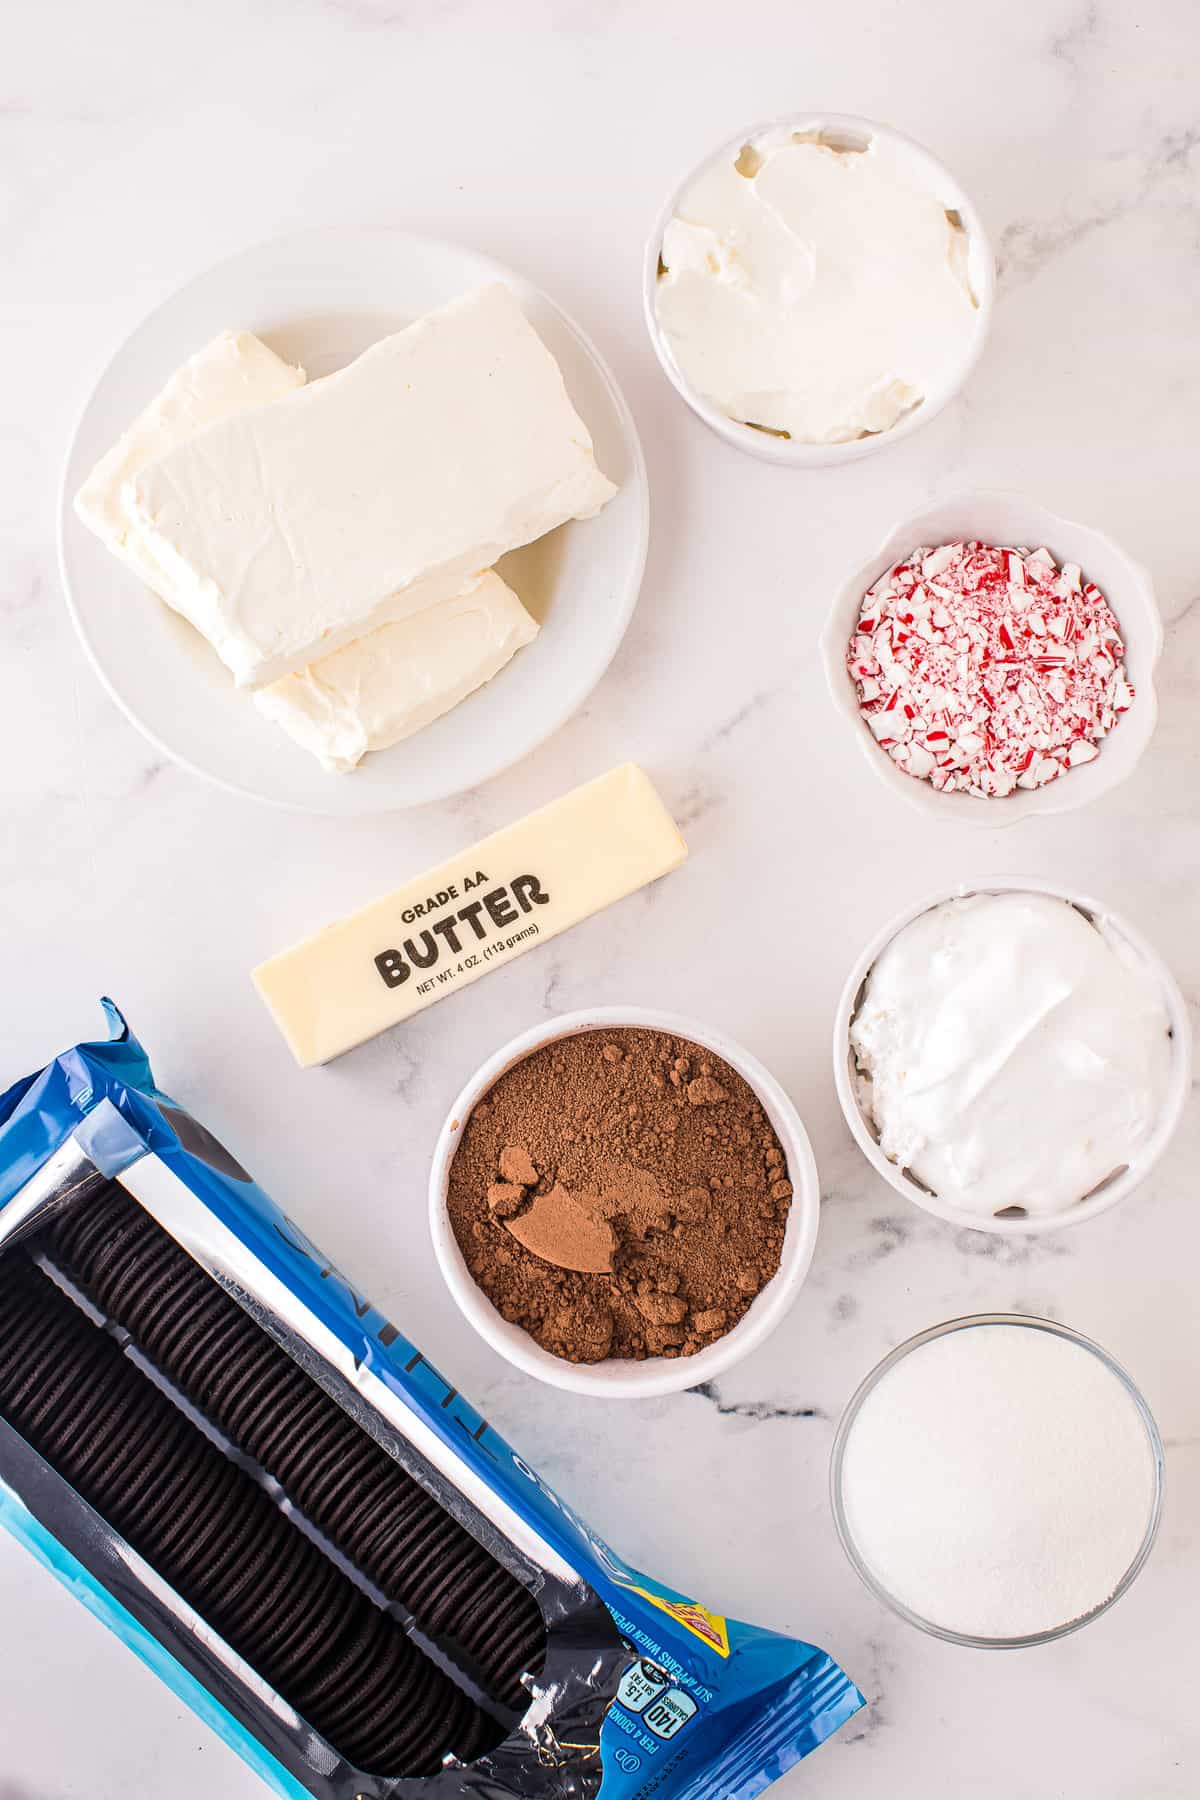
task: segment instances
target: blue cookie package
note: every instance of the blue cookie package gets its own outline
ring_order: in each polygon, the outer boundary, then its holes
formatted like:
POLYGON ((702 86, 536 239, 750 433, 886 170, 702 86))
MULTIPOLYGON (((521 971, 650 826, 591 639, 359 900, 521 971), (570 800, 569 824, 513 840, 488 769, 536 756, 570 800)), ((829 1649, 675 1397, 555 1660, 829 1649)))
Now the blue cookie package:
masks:
POLYGON ((634 1800, 748 1800, 831 1735, 865 1703, 844 1671, 820 1648, 722 1616, 627 1566, 277 1207, 205 1127, 157 1089, 146 1054, 108 1001, 109 1041, 78 1045, 0 1097, 0 1520, 282 1796, 372 1800, 428 1789, 431 1794, 634 1800), (201 1557, 206 1509, 220 1548, 201 1557))

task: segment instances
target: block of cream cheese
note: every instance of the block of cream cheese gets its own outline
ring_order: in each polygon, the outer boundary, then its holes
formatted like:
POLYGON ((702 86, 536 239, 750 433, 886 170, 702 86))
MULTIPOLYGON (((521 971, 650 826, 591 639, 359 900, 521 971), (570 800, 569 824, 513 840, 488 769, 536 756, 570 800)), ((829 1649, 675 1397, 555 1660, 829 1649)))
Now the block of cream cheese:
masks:
POLYGON ((332 772, 352 771, 366 753, 390 747, 436 720, 489 680, 537 634, 538 627, 517 596, 494 571, 487 571, 455 596, 402 621, 379 627, 364 637, 254 692, 256 707, 332 772))
POLYGON ((145 542, 132 510, 132 482, 144 467, 211 424, 268 404, 305 385, 305 371, 286 362, 249 331, 224 331, 186 361, 98 464, 75 496, 75 513, 99 538, 169 604, 174 604, 169 582, 145 542))
POLYGON ((386 624, 449 598, 502 555, 571 519, 594 515, 616 490, 595 464, 589 433, 570 402, 557 365, 507 288, 497 283, 461 299, 373 346, 348 367, 256 411, 216 423, 143 469, 133 482, 133 505, 152 553, 168 572, 175 602, 213 645, 240 685, 264 685, 386 624))
MULTIPOLYGON (((380 627, 362 640, 258 692, 259 708, 332 770, 351 770, 368 750, 384 748, 432 722, 489 679, 537 632, 536 624, 500 578, 488 572, 469 581, 461 594, 395 626, 380 627)), ((101 461, 75 497, 78 516, 168 604, 176 606, 169 579, 152 556, 129 505, 130 482, 146 463, 187 441, 206 426, 272 400, 305 384, 305 372, 286 363, 250 332, 225 331, 188 360, 101 461)))
POLYGON ((301 1067, 326 1062, 501 966, 679 866, 688 854, 683 839, 644 771, 630 762, 566 795, 254 970, 253 979, 301 1067))

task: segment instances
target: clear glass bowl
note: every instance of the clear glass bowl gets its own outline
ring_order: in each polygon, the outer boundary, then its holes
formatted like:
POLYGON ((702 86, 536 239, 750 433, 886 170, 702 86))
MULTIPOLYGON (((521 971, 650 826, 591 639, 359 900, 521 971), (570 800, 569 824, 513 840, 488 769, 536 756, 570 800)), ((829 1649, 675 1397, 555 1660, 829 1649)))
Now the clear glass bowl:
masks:
POLYGON ((836 1431, 831 1460, 831 1503, 837 1529, 844 1551, 863 1583, 877 1599, 913 1626, 947 1642, 982 1649, 1015 1649, 1051 1642, 1075 1632, 1107 1611, 1132 1585, 1148 1557, 1158 1531, 1164 1492, 1164 1456, 1161 1436, 1146 1401, 1126 1371, 1098 1344, 1069 1328, 1052 1321, 1020 1314, 986 1313, 954 1319, 926 1329, 897 1346, 867 1375, 845 1408, 836 1431), (1119 1381, 1133 1401, 1143 1423, 1154 1468, 1154 1494, 1143 1542, 1111 1594, 1090 1611, 1045 1631, 1017 1637, 982 1637, 953 1630, 921 1616, 889 1591, 860 1552, 848 1522, 842 1485, 844 1455, 859 1410, 881 1380, 899 1361, 931 1341, 955 1331, 997 1325, 1014 1326, 1050 1332, 1094 1355, 1119 1381))

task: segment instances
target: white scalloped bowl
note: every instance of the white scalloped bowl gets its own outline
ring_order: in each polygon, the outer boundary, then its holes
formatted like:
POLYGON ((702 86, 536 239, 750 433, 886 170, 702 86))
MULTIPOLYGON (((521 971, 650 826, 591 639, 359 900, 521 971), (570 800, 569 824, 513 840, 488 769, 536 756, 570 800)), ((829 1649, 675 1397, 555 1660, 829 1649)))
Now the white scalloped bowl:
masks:
POLYGON ((930 816, 994 828, 1033 815, 1050 815, 1078 809, 1110 791, 1132 774, 1152 736, 1158 714, 1153 675, 1163 647, 1163 627, 1149 573, 1106 534, 1063 517, 1013 491, 967 491, 923 509, 895 525, 874 554, 849 574, 835 597, 820 642, 830 696, 878 777, 904 801, 930 816), (1119 623, 1126 646, 1126 668, 1136 695, 1132 706, 1100 744, 1100 755, 1040 788, 991 799, 960 793, 939 793, 925 781, 904 773, 876 742, 860 710, 855 686, 845 667, 845 654, 867 590, 896 562, 916 547, 966 540, 1049 549, 1059 563, 1073 562, 1103 590, 1119 623))
POLYGON ((845 982, 836 1012, 833 1033, 834 1079, 840 1106, 855 1142, 879 1175, 900 1195, 946 1223, 998 1236, 1023 1237, 1047 1234, 1094 1218, 1123 1202, 1147 1177, 1171 1141, 1190 1092, 1192 1076, 1192 1037, 1186 1001, 1160 954, 1126 919, 1098 900, 1035 877, 1008 876, 955 885, 905 909, 878 932, 857 959, 845 982), (1125 1167, 1065 1211, 1044 1215, 978 1215, 941 1199, 881 1151, 876 1126, 862 1104, 850 1029, 872 967, 891 941, 917 917, 951 900, 976 893, 1036 893, 1065 901, 1093 919, 1100 918, 1135 951, 1159 982, 1171 1032, 1172 1060, 1168 1086, 1154 1131, 1125 1167))

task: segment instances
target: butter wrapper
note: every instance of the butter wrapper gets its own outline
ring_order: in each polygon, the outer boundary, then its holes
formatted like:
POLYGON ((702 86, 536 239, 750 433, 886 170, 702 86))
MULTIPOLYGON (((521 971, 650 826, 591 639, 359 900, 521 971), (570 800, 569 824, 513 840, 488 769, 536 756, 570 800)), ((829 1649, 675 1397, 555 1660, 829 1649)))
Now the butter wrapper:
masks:
POLYGON ((253 980, 301 1067, 325 1062, 453 993, 679 866, 688 855, 685 842, 642 768, 629 762, 574 790, 255 969, 253 980))

